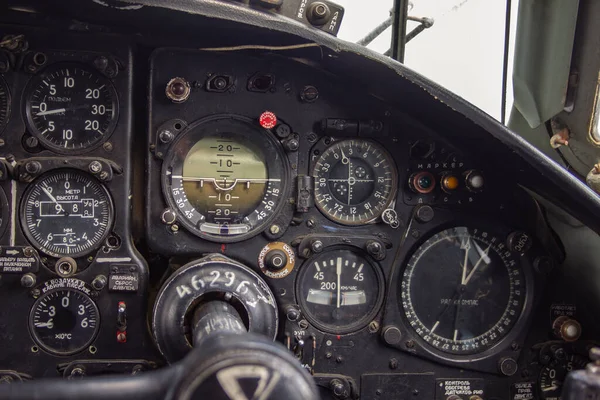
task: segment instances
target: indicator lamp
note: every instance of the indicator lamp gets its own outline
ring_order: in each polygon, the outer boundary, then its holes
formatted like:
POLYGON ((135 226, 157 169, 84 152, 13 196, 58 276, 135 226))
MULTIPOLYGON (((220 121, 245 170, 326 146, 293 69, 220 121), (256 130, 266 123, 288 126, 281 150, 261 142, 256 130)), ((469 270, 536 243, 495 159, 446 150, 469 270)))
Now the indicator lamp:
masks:
POLYGON ((452 175, 446 175, 442 177, 441 185, 442 189, 446 192, 449 193, 455 190, 459 187, 460 182, 458 178, 456 176, 452 175))
POLYGON ((412 190, 417 193, 424 194, 430 193, 434 190, 436 183, 436 179, 431 173, 426 171, 422 171, 414 174, 410 177, 409 181, 409 185, 412 190))
POLYGON ((272 112, 268 111, 265 111, 260 115, 259 119, 259 123, 263 128, 267 129, 271 129, 275 127, 277 123, 277 119, 276 115, 272 112))
POLYGON ((484 178, 482 174, 478 171, 474 170, 471 170, 466 173, 465 182, 468 189, 473 192, 478 192, 483 190, 484 184, 484 178))

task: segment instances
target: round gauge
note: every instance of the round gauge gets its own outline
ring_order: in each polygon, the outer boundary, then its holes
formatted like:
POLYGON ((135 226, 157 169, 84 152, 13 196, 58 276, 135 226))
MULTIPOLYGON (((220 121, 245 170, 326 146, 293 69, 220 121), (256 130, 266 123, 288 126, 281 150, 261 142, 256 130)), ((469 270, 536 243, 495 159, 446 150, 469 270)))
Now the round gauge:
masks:
POLYGON ((325 252, 317 255, 307 261, 298 274, 296 293, 304 314, 313 325, 324 331, 336 334, 342 334, 356 331, 367 325, 376 315, 381 305, 383 298, 383 277, 379 267, 364 257, 352 251, 339 249, 325 252))
POLYGON ((2 77, 0 77, 0 133, 2 133, 8 122, 10 114, 10 95, 8 87, 2 77))
POLYGON ((261 231, 277 214, 283 205, 288 189, 288 162, 279 143, 266 131, 254 126, 247 121, 230 117, 216 117, 193 124, 177 138, 170 149, 163 167, 163 191, 171 208, 178 211, 178 220, 191 232, 205 239, 223 242, 242 240, 261 231))
POLYGON ((410 259, 402 275, 401 288, 401 304, 410 325, 417 335, 435 349, 455 355, 480 353, 492 347, 506 337, 521 315, 525 301, 526 290, 525 277, 516 255, 508 251, 502 239, 484 230, 461 227, 455 227, 435 234, 420 246, 410 259))
POLYGON ((111 199, 106 189, 94 178, 80 171, 66 169, 50 172, 36 179, 27 189, 22 199, 20 216, 23 230, 30 242, 39 250, 51 256, 58 257, 66 256, 75 257, 85 255, 98 247, 109 234, 113 220, 113 208, 111 199))
POLYGON ((326 149, 317 160, 312 173, 315 183, 316 206, 330 219, 343 225, 359 225, 368 223, 377 219, 391 202, 396 194, 398 175, 392 157, 380 146, 371 141, 357 140, 345 140, 335 143, 326 149))
POLYGON ((66 355, 74 354, 87 348, 93 341, 99 329, 100 324, 98 308, 88 295, 78 290, 61 288, 49 291, 41 296, 35 303, 31 312, 29 320, 30 329, 35 342, 43 349, 53 354, 66 355))
POLYGON ((34 77, 27 86, 26 93, 25 110, 29 132, 40 140, 45 147, 60 153, 69 153, 85 151, 100 145, 112 134, 118 120, 118 101, 116 92, 110 81, 98 72, 85 66, 66 64, 60 64, 48 68, 40 75, 34 77))
POLYGON ((541 370, 539 380, 541 398, 548 399, 557 400, 561 398, 562 387, 566 378, 567 374, 571 371, 585 368, 589 360, 582 356, 574 354, 567 353, 564 358, 560 360, 556 359, 552 361, 541 370))

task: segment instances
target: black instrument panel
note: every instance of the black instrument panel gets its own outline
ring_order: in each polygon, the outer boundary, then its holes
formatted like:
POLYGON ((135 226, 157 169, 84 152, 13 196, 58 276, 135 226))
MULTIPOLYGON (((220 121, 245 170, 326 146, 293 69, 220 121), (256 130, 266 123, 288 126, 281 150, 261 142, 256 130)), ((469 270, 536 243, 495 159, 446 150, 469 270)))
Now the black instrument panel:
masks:
MULTIPOLYGON (((227 256, 259 273, 273 292, 279 316, 277 337, 321 383, 339 375, 351 389, 351 397, 386 398, 402 379, 417 398, 447 398, 455 392, 504 399, 531 391, 533 398, 547 398, 559 389, 564 370, 584 365, 586 342, 578 340, 582 325, 571 299, 549 290, 548 275, 555 261, 549 255, 547 237, 538 232, 549 231, 533 200, 499 172, 488 170, 455 144, 373 95, 367 88, 353 86, 310 65, 269 53, 204 51, 175 48, 144 49, 121 36, 70 33, 59 51, 45 37, 46 31, 3 26, 2 34, 23 35, 28 50, 12 55, 11 68, 0 75, 0 131, 3 174, 0 179, 3 300, 11 306, 0 310, 5 336, 25 331, 3 355, 10 361, 0 367, 33 378, 69 373, 80 360, 117 360, 129 362, 122 370, 96 366, 98 373, 129 373, 137 364, 148 370, 165 363, 147 328, 154 292, 173 269, 211 253, 227 256), (574 340, 561 333, 578 324, 580 332, 574 340), (132 197, 144 197, 143 205, 131 207, 132 197)), ((335 398, 327 384, 320 384, 324 398, 335 398)))

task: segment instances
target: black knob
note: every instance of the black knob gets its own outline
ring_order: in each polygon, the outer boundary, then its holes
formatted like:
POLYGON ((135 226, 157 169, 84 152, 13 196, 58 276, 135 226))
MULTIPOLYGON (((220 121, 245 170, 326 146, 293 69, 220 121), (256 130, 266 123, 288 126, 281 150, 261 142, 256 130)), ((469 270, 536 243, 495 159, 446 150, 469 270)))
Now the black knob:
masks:
POLYGON ((275 249, 268 252, 265 257, 265 264, 269 270, 278 271, 286 267, 288 262, 288 258, 285 252, 281 250, 275 249))

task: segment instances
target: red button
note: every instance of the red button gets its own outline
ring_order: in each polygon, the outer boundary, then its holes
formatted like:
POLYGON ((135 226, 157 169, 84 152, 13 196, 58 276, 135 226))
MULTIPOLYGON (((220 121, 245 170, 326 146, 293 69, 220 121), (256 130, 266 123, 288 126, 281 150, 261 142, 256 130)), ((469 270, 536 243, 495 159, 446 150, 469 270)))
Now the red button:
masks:
POLYGON ((277 118, 275 114, 274 113, 269 111, 264 111, 259 118, 259 122, 262 127, 266 129, 270 129, 276 126, 277 122, 277 118))

